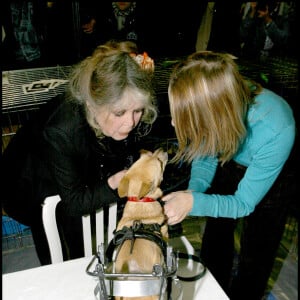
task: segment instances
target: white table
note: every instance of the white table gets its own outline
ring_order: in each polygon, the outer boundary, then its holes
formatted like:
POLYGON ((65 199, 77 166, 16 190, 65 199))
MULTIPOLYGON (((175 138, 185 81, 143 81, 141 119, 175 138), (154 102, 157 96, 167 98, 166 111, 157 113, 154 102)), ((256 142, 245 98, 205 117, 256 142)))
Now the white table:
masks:
MULTIPOLYGON (((98 278, 91 276, 86 273, 86 269, 93 257, 85 257, 78 259, 72 260, 61 263, 38 267, 22 271, 5 274, 2 277, 2 299, 5 300, 70 300, 95 300, 94 290, 98 282, 98 278)), ((208 300, 228 300, 228 298, 208 269, 206 273, 200 280, 189 282, 181 282, 183 289, 183 300, 195 299, 208 300)), ((197 272, 196 267, 192 261, 187 260, 185 270, 181 275, 185 276, 189 276, 193 271, 197 272)))

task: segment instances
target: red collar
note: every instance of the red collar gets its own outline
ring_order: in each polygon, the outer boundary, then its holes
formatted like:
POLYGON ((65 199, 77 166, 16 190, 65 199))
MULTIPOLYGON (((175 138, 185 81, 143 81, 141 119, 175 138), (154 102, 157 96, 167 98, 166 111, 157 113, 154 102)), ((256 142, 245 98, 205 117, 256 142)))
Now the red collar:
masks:
POLYGON ((127 201, 138 202, 155 202, 156 200, 152 198, 148 197, 144 197, 139 199, 138 197, 129 197, 128 196, 127 201))

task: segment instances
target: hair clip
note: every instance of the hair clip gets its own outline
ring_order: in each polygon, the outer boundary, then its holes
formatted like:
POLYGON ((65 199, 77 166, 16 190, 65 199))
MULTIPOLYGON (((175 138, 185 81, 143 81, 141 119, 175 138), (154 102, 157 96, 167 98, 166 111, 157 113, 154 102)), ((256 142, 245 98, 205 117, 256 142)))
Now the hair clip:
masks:
POLYGON ((130 54, 141 67, 142 69, 151 70, 149 71, 154 71, 154 63, 153 59, 152 59, 148 56, 147 52, 142 53, 144 54, 137 54, 139 55, 134 54, 130 54))

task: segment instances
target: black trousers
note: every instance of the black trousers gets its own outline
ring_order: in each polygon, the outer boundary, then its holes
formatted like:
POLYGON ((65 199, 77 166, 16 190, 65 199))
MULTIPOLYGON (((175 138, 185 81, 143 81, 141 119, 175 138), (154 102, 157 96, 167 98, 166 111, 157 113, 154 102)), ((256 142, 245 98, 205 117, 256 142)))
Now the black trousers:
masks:
MULTIPOLYGON (((230 298, 232 300, 261 300, 265 292, 275 259, 277 250, 284 230, 288 211, 288 206, 284 197, 281 197, 280 182, 279 177, 269 192, 251 214, 241 220, 226 218, 214 218, 208 217, 202 242, 201 257, 216 279, 230 298), (236 274, 232 277, 232 270, 235 251, 234 244, 234 234, 238 221, 242 221, 242 229, 240 243, 240 248, 238 269, 236 274)), ((228 194, 234 193, 240 180, 243 176, 246 169, 232 162, 228 162, 223 167, 219 166, 213 183, 209 193, 228 194)))

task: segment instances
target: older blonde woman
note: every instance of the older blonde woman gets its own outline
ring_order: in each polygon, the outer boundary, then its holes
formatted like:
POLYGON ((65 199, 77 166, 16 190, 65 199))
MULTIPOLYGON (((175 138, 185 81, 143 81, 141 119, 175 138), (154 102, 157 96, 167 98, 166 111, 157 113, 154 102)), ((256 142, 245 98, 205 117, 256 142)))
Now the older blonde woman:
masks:
POLYGON ((3 154, 1 166, 6 178, 3 182, 2 201, 5 212, 18 221, 31 227, 35 245, 41 264, 50 264, 49 252, 42 224, 41 204, 47 196, 59 194, 62 200, 58 207, 58 225, 65 241, 64 246, 64 260, 83 256, 81 215, 92 213, 99 208, 119 200, 116 190, 127 168, 139 157, 140 141, 156 118, 157 112, 153 97, 152 80, 153 61, 145 55, 138 55, 136 45, 130 42, 109 42, 98 47, 92 55, 76 65, 70 75, 68 93, 53 99, 48 103, 17 132, 3 154))

